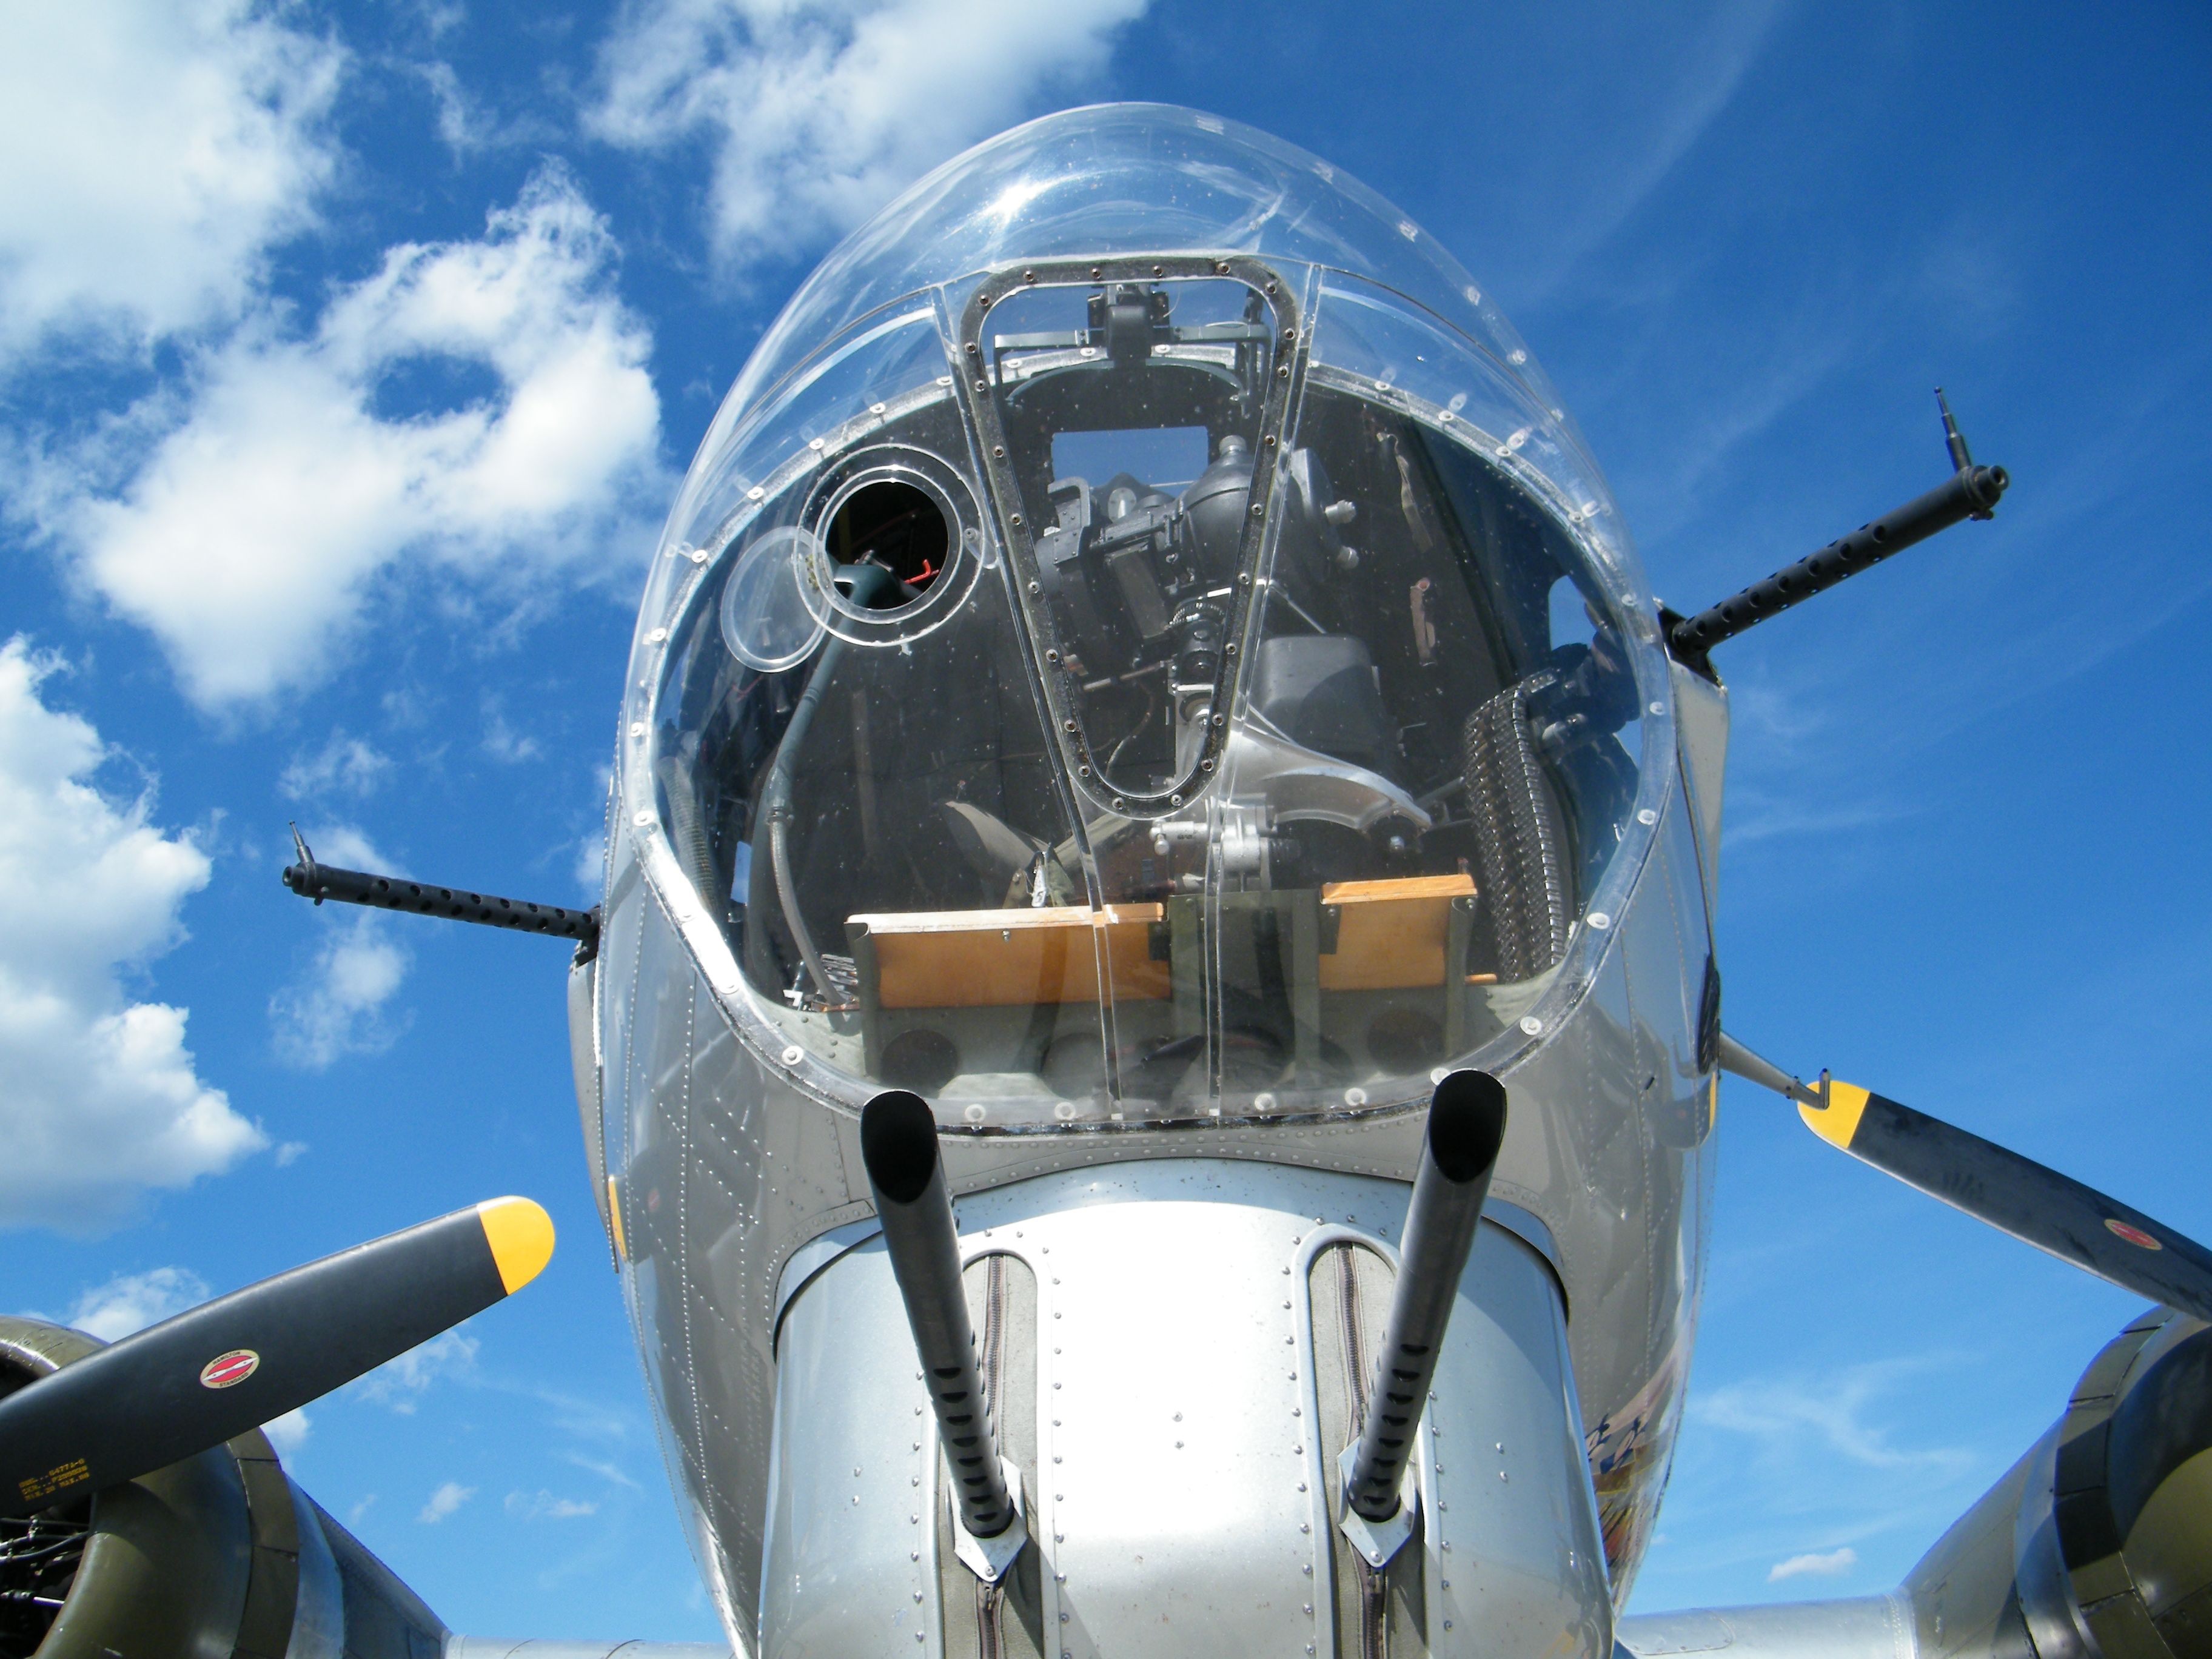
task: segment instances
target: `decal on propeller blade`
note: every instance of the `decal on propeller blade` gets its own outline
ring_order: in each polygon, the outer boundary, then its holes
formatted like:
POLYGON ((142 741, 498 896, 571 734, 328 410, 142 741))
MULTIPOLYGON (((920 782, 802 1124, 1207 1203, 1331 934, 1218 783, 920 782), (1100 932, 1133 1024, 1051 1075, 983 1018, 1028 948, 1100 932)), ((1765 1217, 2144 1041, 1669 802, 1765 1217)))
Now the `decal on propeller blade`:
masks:
POLYGON ((2107 1230, 2121 1239, 2141 1248, 2151 1250, 2160 1250, 2164 1248, 2160 1240, 2142 1230, 2114 1218, 2106 1218, 2104 1224, 2107 1230))
POLYGON ((199 1373, 199 1381, 204 1387, 215 1389, 226 1389, 243 1382, 258 1369, 261 1358, 257 1352, 248 1349, 228 1351, 208 1362, 199 1373))

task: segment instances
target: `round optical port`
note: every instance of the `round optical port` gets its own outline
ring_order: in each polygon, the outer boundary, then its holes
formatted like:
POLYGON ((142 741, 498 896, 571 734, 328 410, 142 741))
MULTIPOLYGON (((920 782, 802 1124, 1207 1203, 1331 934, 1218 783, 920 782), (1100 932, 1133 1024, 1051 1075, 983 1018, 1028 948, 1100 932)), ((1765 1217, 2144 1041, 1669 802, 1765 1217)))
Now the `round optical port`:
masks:
POLYGON ((832 635, 868 647, 907 647, 960 612, 985 561, 981 518, 972 486, 959 469, 927 448, 889 442, 856 452, 835 462, 816 480, 798 514, 798 525, 812 537, 814 549, 801 593, 810 611, 832 635))
POLYGON ((945 570, 951 551, 951 533, 942 506, 933 494, 900 479, 879 479, 863 485, 839 503, 820 535, 823 550, 836 567, 881 569, 888 579, 840 576, 839 584, 854 603, 868 610, 892 611, 923 599, 945 570))

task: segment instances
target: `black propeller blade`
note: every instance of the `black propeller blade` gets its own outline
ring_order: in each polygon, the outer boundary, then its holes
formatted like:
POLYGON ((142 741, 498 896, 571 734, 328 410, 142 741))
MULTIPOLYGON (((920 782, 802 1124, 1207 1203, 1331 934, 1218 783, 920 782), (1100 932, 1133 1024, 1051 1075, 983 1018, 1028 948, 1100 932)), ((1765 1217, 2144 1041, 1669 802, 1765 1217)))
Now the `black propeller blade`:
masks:
POLYGON ((1994 1227, 2130 1291, 2212 1322, 2212 1251, 2134 1208, 2014 1152, 1854 1085, 1823 1079, 1817 1090, 1804 1085, 1723 1035, 1719 1056, 1723 1068, 1791 1097, 1808 1127, 1827 1143, 1994 1227))
POLYGON ((136 1477, 198 1453, 319 1397, 470 1317, 535 1279, 554 1251, 551 1218, 532 1200, 508 1196, 480 1204, 302 1266, 203 1304, 91 1354, 0 1399, 0 1517, 29 1513, 136 1477))

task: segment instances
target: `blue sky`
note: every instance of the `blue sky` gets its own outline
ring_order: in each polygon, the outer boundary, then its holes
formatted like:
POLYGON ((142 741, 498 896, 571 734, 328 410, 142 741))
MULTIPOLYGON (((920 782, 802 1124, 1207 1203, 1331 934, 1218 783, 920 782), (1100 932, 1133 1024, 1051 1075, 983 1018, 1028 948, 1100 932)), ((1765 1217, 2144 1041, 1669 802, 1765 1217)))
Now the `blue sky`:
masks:
MULTIPOLYGON (((1662 596, 1690 609, 1941 480, 1931 386, 1947 384, 1976 453, 2016 480, 1996 523, 1962 527, 1720 653, 1736 700, 1720 937, 1730 1029, 1795 1070, 1831 1066, 2212 1237, 2199 1086, 2212 1066, 2208 766, 2212 179, 2203 163, 2212 19, 2200 6, 1382 6, 1006 0, 653 0, 613 10, 428 1, 350 9, 113 3, 11 9, 0 87, 0 1304, 118 1331, 198 1297, 486 1195, 526 1192, 554 1210, 562 1249, 530 1291, 290 1427, 294 1472, 461 1630, 509 1635, 712 1636, 662 1478, 634 1353, 586 1190, 562 1031, 562 951, 542 941, 306 908, 276 884, 295 817, 324 856, 566 902, 589 902, 607 743, 644 556, 680 471, 754 339, 834 238, 922 168, 1026 114, 1108 97, 1187 102, 1273 131, 1365 179, 1456 252, 1526 335, 1589 436, 1662 596)), ((1729 1084, 1695 1395, 1639 1608, 1885 1589, 2058 1411, 2071 1380, 2136 1304, 1828 1153, 1770 1100, 1729 1084)))

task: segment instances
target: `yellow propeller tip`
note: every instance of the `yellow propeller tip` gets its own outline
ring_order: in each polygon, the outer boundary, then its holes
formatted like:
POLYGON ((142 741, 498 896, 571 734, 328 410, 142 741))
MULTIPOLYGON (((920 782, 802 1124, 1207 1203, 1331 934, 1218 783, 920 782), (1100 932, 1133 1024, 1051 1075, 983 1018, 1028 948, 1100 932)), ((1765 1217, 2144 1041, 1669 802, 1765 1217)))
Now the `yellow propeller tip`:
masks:
POLYGON ((1824 1109, 1800 1104, 1801 1117, 1817 1135, 1840 1149, 1849 1151, 1870 1096, 1869 1090, 1832 1079, 1827 1085, 1828 1105, 1824 1109))
POLYGON ((477 1206, 477 1215, 507 1295, 514 1292, 538 1277, 552 1256, 556 1243, 554 1225, 548 1212, 536 1202, 523 1197, 509 1196, 484 1201, 477 1206))

